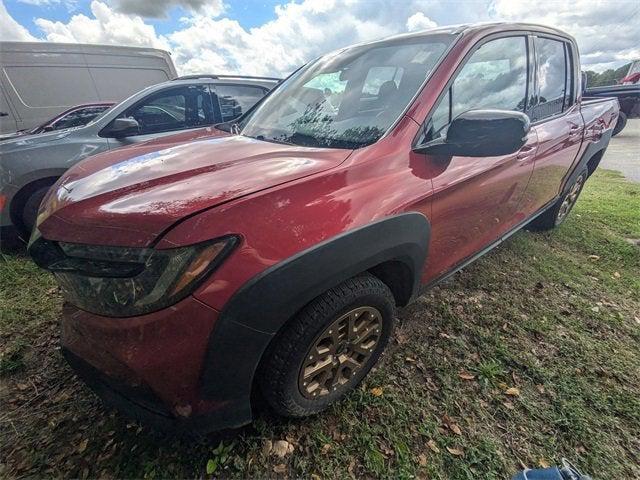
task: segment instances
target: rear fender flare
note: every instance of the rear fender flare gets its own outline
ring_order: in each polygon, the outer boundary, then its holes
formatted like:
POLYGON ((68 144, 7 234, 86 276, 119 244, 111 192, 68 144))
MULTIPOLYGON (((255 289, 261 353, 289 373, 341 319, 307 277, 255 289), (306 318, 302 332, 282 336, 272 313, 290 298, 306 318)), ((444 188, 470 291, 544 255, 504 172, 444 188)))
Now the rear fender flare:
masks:
MULTIPOLYGON (((589 143, 580 159, 567 177, 563 185, 562 192, 566 192, 576 180, 585 170, 589 170, 589 162, 594 156, 606 150, 612 136, 612 129, 608 129, 598 141, 589 143)), ((589 173, 590 176, 597 167, 597 164, 589 173)))

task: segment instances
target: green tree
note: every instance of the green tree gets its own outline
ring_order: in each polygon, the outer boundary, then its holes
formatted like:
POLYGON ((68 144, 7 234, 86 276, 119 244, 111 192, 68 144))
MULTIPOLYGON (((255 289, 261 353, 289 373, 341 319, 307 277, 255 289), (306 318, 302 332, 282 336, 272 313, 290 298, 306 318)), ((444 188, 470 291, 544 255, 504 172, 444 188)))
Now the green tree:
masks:
POLYGON ((612 85, 618 84, 620 80, 625 77, 628 70, 631 64, 629 63, 615 69, 609 69, 599 73, 594 71, 588 70, 585 72, 587 76, 587 86, 590 87, 612 85))

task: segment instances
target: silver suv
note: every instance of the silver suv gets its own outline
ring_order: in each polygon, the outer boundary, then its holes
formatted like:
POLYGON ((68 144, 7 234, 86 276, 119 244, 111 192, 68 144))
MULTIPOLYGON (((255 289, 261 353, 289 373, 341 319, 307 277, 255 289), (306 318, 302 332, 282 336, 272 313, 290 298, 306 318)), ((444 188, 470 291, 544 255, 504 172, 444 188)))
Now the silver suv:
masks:
POLYGON ((28 235, 34 225, 39 205, 50 186, 70 167, 87 157, 104 151, 129 145, 180 131, 199 128, 235 119, 251 107, 278 83, 279 79, 264 77, 230 76, 216 75, 191 75, 148 87, 113 107, 85 126, 9 140, 0 144, 0 227, 5 235, 10 231, 16 231, 24 236, 28 235))

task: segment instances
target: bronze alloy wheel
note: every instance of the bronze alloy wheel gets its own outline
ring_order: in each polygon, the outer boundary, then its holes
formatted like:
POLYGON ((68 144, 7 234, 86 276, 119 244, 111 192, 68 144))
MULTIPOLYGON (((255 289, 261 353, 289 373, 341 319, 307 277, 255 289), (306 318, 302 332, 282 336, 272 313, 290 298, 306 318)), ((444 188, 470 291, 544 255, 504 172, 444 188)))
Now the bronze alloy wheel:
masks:
POLYGON ((381 337, 382 327, 382 315, 378 309, 368 306, 364 306, 352 310, 341 316, 321 332, 305 356, 305 360, 300 371, 298 383, 300 391, 304 397, 312 399, 350 388, 349 381, 367 362, 378 344, 381 337))
POLYGON ((584 181, 583 175, 580 175, 575 182, 571 187, 569 191, 566 195, 559 209, 556 219, 556 226, 563 222, 575 204, 582 188, 584 181))

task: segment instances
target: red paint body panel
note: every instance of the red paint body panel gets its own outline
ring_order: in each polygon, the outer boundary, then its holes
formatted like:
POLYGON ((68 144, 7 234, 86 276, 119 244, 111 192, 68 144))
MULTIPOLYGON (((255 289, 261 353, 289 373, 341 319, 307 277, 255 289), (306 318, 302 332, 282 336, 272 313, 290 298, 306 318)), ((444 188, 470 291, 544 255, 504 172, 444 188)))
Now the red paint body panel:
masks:
POLYGON ((55 206, 50 213, 54 219, 43 223, 41 230, 44 236, 75 243, 144 246, 149 244, 162 232, 184 217, 260 190, 337 166, 350 154, 349 150, 326 150, 295 147, 255 140, 240 136, 230 136, 214 129, 211 135, 186 142, 181 135, 106 152, 90 158, 71 168, 58 183, 49 195, 49 203, 55 206))
POLYGON ((208 339, 218 315, 216 311, 193 298, 189 297, 170 308, 148 315, 128 319, 104 317, 88 313, 66 304, 63 313, 62 343, 66 348, 92 365, 109 377, 133 387, 146 386, 156 393, 170 411, 189 409, 194 415, 216 406, 199 397, 199 381, 208 339), (179 379, 171 372, 180 372, 179 379))
POLYGON ((52 189, 42 207, 39 229, 44 239, 97 245, 150 246, 160 249, 189 245, 232 234, 240 236, 239 246, 191 296, 172 307, 140 317, 112 319, 77 311, 65 315, 63 343, 96 368, 131 383, 140 382, 150 387, 172 411, 188 404, 195 414, 218 408, 202 399, 198 388, 207 342, 220 312, 242 287, 270 267, 324 241, 386 217, 405 212, 420 212, 431 222, 429 253, 421 277, 423 284, 435 281, 507 234, 558 195, 569 172, 591 143, 613 128, 617 114, 617 104, 606 100, 582 105, 579 97, 568 113, 532 127, 524 147, 510 155, 487 158, 452 157, 444 158, 414 153, 411 148, 434 104, 471 49, 484 37, 513 30, 525 35, 529 27, 478 26, 461 36, 395 125, 377 143, 355 150, 308 148, 259 141, 209 128, 167 137, 94 156, 70 169, 52 189))

